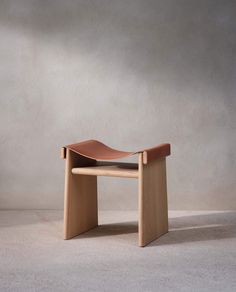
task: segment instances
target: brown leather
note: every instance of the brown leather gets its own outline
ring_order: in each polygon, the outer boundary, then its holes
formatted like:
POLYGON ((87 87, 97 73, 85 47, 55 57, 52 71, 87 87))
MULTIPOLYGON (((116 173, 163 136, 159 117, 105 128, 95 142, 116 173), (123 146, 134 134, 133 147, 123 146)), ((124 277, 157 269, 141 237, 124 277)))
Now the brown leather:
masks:
MULTIPOLYGON (((131 152, 121 151, 111 148, 100 142, 95 140, 89 140, 78 143, 68 145, 62 148, 67 148, 81 155, 92 159, 99 160, 110 160, 122 158, 130 156, 139 153, 143 152, 144 154, 144 158, 143 162, 146 163, 154 159, 156 159, 160 157, 164 157, 170 155, 170 144, 162 144, 155 147, 135 152, 131 152)), ((65 152, 63 149, 61 157, 65 159, 65 152)))
POLYGON ((82 142, 75 144, 68 145, 65 147, 83 156, 97 160, 110 160, 117 159, 129 156, 133 154, 133 152, 126 152, 113 149, 98 141, 94 140, 90 140, 82 142))
POLYGON ((143 152, 143 163, 146 164, 149 162, 158 158, 169 156, 171 152, 170 151, 170 144, 166 143, 167 144, 161 144, 157 146, 152 148, 146 149, 143 152))

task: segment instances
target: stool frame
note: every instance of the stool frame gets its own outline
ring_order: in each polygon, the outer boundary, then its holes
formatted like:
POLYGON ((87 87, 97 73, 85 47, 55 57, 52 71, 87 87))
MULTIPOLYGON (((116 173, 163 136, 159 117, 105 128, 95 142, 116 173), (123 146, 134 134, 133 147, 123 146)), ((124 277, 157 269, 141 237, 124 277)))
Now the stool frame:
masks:
MULTIPOLYGON (((170 144, 161 144, 161 145, 135 153, 138 155, 138 164, 128 164, 116 162, 104 162, 82 155, 66 146, 62 148, 61 157, 66 160, 65 173, 64 208, 64 239, 70 239, 78 235, 98 226, 97 178, 99 175, 123 177, 138 179, 138 243, 141 248, 168 232, 168 214, 167 191, 166 168, 166 156, 170 154, 170 144), (164 147, 167 151, 162 151, 164 147)), ((71 144, 75 146, 80 144, 71 144)))

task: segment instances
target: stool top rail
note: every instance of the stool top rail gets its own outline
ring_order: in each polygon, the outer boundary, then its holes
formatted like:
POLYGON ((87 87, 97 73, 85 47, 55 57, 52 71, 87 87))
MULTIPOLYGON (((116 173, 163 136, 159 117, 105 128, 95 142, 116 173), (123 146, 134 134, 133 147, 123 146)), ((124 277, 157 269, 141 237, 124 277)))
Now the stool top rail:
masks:
POLYGON ((138 164, 136 163, 132 163, 104 162, 100 162, 93 166, 76 167, 71 170, 72 174, 87 175, 104 176, 117 177, 134 178, 138 178, 138 164))

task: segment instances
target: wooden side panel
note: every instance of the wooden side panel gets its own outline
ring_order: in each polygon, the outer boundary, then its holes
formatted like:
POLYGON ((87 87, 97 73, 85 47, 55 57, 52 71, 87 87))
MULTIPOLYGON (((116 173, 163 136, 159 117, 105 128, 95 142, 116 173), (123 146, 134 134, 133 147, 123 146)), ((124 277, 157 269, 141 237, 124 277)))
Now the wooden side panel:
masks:
POLYGON ((71 169, 75 167, 84 166, 94 165, 96 161, 86 158, 75 153, 68 149, 67 148, 66 157, 65 182, 64 207, 64 239, 69 239, 78 235, 98 225, 97 197, 97 176, 77 175, 72 175, 71 169))
POLYGON ((154 160, 147 164, 143 164, 143 158, 141 152, 139 155, 139 246, 144 246, 168 232, 168 214, 167 197, 166 174, 166 162, 165 158, 154 160))

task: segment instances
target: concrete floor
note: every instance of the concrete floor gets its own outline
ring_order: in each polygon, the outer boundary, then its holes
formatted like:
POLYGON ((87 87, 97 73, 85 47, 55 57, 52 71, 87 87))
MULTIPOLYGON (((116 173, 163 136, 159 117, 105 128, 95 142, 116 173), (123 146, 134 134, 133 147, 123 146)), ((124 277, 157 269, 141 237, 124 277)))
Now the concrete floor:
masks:
POLYGON ((0 291, 103 291, 162 291, 236 291, 236 212, 170 212, 170 232, 144 249, 137 247, 137 212, 108 211, 100 212, 100 222, 101 226, 83 235, 68 241, 62 240, 62 211, 41 211, 0 211, 0 291))

